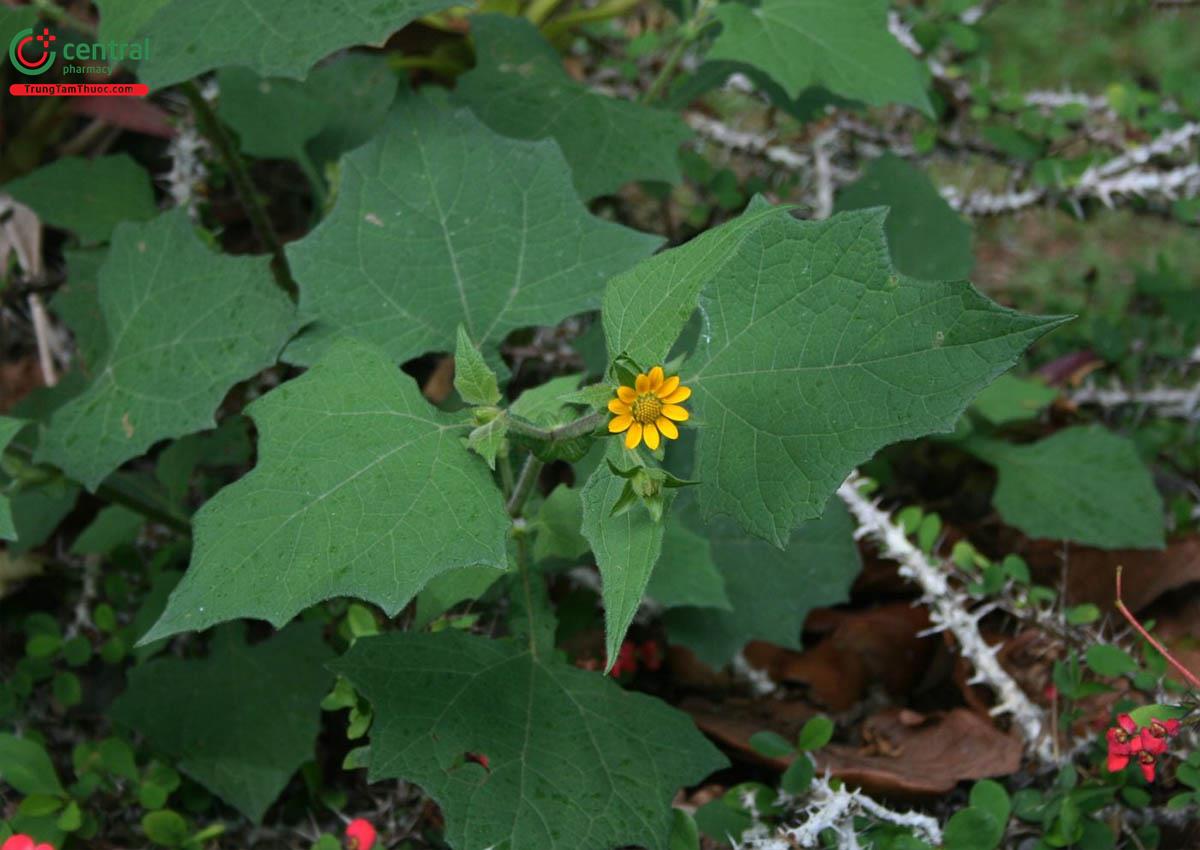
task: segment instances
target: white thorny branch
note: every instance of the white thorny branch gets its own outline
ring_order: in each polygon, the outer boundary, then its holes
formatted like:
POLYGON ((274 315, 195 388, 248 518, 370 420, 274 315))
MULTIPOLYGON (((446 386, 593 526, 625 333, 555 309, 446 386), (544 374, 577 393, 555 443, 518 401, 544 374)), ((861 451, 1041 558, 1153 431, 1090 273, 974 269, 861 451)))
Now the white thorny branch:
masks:
POLYGON ((883 556, 899 563, 899 573, 919 586, 923 593, 920 601, 929 608, 933 631, 948 631, 955 637, 963 657, 970 661, 976 672, 968 684, 985 684, 995 692, 998 701, 991 710, 992 715, 1009 714, 1022 734, 1028 747, 1041 762, 1052 765, 1055 761, 1043 711, 1033 703, 996 658, 999 647, 993 647, 984 640, 979 629, 979 621, 995 608, 989 604, 971 611, 972 600, 965 592, 950 585, 943 567, 911 542, 903 529, 889 514, 861 493, 857 486, 863 481, 856 472, 839 487, 838 494, 854 516, 857 524, 856 538, 869 537, 875 541, 883 556))
MULTIPOLYGON (((1200 165, 1192 156, 1177 164, 1154 167, 1152 160, 1188 150, 1200 135, 1200 123, 1190 121, 1143 144, 1130 147, 1109 160, 1084 172, 1072 185, 1060 189, 1018 184, 1005 191, 980 190, 966 191, 954 186, 942 187, 941 194, 954 209, 969 217, 1008 214, 1043 203, 1065 200, 1076 205, 1085 199, 1095 199, 1111 208, 1121 196, 1173 200, 1200 195, 1200 165)), ((837 188, 858 178, 858 168, 838 166, 838 159, 856 161, 844 147, 854 142, 865 154, 884 149, 908 158, 915 154, 911 146, 848 115, 830 109, 832 123, 801 150, 767 134, 737 129, 709 116, 692 111, 684 117, 700 137, 725 148, 755 156, 781 169, 807 178, 807 188, 816 218, 824 218, 832 211, 832 199, 837 188)), ((890 31, 904 47, 927 63, 932 75, 963 100, 970 100, 970 85, 934 57, 927 54, 895 11, 887 17, 890 31)), ((1025 103, 1048 109, 1073 104, 1111 119, 1115 116, 1104 97, 1066 90, 1026 92, 1025 103)), ((755 86, 741 74, 733 74, 725 87, 753 94, 755 86)))
MULTIPOLYGON (((827 775, 816 777, 804 798, 804 805, 794 811, 799 820, 796 826, 772 828, 760 823, 745 834, 737 846, 741 850, 792 850, 796 847, 822 847, 822 833, 833 833, 838 850, 860 850, 855 818, 864 817, 908 828, 934 846, 942 844, 942 833, 936 818, 917 812, 899 812, 888 808, 860 791, 832 786, 827 775)), ((781 791, 779 802, 787 808, 795 808, 799 799, 781 791)))
POLYGON ((1140 389, 1127 388, 1117 383, 1105 388, 1089 384, 1073 392, 1069 398, 1077 405, 1094 405, 1104 409, 1111 409, 1123 407, 1142 407, 1153 411, 1156 416, 1194 421, 1200 420, 1200 383, 1190 388, 1167 387, 1163 386, 1140 389))

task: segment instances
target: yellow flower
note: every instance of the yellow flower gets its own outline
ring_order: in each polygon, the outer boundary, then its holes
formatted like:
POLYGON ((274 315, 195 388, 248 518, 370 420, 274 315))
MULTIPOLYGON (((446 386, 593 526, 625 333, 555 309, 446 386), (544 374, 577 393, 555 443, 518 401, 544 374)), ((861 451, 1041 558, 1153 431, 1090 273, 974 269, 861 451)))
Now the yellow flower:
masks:
POLYGON ((678 439, 678 431, 675 423, 688 420, 689 412, 679 404, 691 396, 691 389, 681 385, 678 375, 666 378, 662 366, 655 366, 649 372, 637 375, 634 387, 620 386, 616 388, 616 397, 609 402, 608 408, 615 416, 609 423, 609 431, 613 433, 625 432, 625 447, 633 450, 643 441, 652 450, 658 450, 661 435, 671 439, 678 439))

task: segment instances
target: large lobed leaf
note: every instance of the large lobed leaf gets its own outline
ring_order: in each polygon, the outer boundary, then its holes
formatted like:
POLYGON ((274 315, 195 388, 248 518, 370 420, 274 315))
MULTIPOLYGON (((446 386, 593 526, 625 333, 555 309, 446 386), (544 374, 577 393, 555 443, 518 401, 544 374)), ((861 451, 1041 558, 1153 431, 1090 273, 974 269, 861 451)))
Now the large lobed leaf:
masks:
POLYGON ((99 278, 99 304, 104 316, 106 343, 86 390, 53 413, 36 458, 53 463, 92 489, 123 462, 139 455, 160 440, 214 427, 214 412, 231 387, 273 363, 294 328, 294 307, 273 281, 267 257, 232 257, 215 253, 201 242, 183 210, 173 211, 144 224, 119 224, 99 278))
POLYGON ((459 850, 605 850, 627 845, 666 850, 672 818, 670 800, 681 785, 695 783, 727 762, 698 732, 688 717, 649 696, 622 690, 612 679, 533 655, 519 644, 447 631, 432 635, 398 634, 362 639, 332 666, 372 701, 375 717, 371 740, 370 779, 402 778, 417 783, 438 803, 446 818, 446 841, 459 850), (487 757, 486 769, 467 755, 487 757))
POLYGON ((471 28, 476 50, 476 68, 459 78, 454 96, 471 107, 484 123, 503 135, 524 139, 554 138, 572 169, 575 187, 584 199, 611 193, 632 180, 658 180, 676 184, 680 178, 676 151, 692 134, 676 114, 600 94, 569 76, 557 51, 543 39, 534 26, 522 19, 499 15, 473 16, 471 28))
POLYGON ((715 14, 723 27, 708 55, 710 59, 746 62, 765 71, 794 98, 805 88, 819 84, 836 94, 875 105, 902 103, 932 114, 921 66, 888 31, 886 0, 765 0, 756 6, 737 2, 720 3, 715 14))
POLYGON ((139 63, 138 78, 153 89, 178 83, 213 69, 234 66, 246 67, 261 75, 301 79, 317 61, 339 49, 358 44, 383 45, 392 33, 419 17, 452 5, 448 0, 342 0, 336 3, 309 3, 299 14, 293 0, 215 0, 203 4, 188 0, 104 0, 101 26, 106 35, 149 40, 150 56, 139 63))
POLYGON ((336 345, 308 373, 277 388, 247 408, 260 433, 258 466, 248 475, 221 491, 195 515, 193 561, 162 617, 141 642, 239 617, 263 617, 279 627, 310 604, 342 594, 367 599, 394 616, 431 578, 452 568, 479 565, 507 569, 506 540, 510 522, 500 495, 482 461, 461 444, 468 428, 429 405, 412 379, 401 372, 383 352, 362 343, 348 339, 336 345))
POLYGON ((464 109, 453 109, 430 97, 403 97, 379 137, 344 158, 338 200, 328 218, 306 238, 287 247, 301 294, 301 311, 316 322, 287 352, 296 362, 310 362, 335 334, 352 335, 377 343, 399 362, 432 350, 452 351, 460 322, 485 355, 514 328, 551 323, 598 305, 605 281, 649 254, 660 240, 590 216, 576 196, 569 171, 553 141, 521 142, 496 135, 464 109))
POLYGON ((993 501, 1004 519, 1031 537, 1070 540, 1107 549, 1164 547, 1164 507, 1150 472, 1142 462, 1135 444, 1096 425, 1067 428, 1033 444, 1020 445, 980 438, 968 440, 964 447, 998 469, 998 482, 993 501))
POLYGON ((333 677, 323 666, 333 653, 323 642, 319 623, 296 624, 262 643, 246 645, 238 625, 219 630, 207 659, 164 658, 132 669, 128 686, 109 711, 115 721, 144 736, 152 748, 171 757, 182 771, 257 822, 303 763, 311 759, 320 725, 319 702, 332 685, 333 677))
POLYGON ((695 472, 704 516, 730 515, 749 531, 782 547, 799 522, 819 515, 828 498, 853 467, 890 443, 952 428, 967 403, 982 387, 1013 364, 1024 348, 1063 319, 1025 316, 992 303, 965 282, 921 282, 892 273, 883 228, 885 210, 851 212, 823 222, 802 222, 756 201, 744 216, 679 249, 666 252, 611 282, 605 297, 605 327, 612 353, 633 352, 647 363, 659 362, 698 300, 704 319, 699 343, 685 370, 685 381, 696 388, 693 403, 700 438, 695 472))

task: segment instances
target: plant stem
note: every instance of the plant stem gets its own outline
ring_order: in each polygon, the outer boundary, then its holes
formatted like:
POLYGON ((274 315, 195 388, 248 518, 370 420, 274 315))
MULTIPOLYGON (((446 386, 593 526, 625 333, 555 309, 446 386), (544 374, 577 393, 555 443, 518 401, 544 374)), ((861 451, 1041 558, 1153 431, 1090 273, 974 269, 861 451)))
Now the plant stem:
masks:
POLYGON ((524 505, 535 486, 544 463, 531 452, 527 457, 506 506, 507 511, 511 517, 516 518, 520 517, 524 505))
POLYGON ((190 104, 204 133, 213 143, 228 168, 236 190, 259 237, 272 255, 272 270, 278 285, 294 299, 298 296, 298 288, 293 278, 281 241, 261 203, 248 171, 231 138, 194 82, 188 81, 179 86, 190 104))
POLYGON ((552 14, 562 2, 562 0, 532 0, 524 13, 524 17, 535 25, 540 26, 542 22, 552 14))
POLYGON ((642 99, 642 104, 648 104, 657 99, 681 60, 685 51, 698 37, 708 23, 709 13, 715 4, 715 0, 700 0, 694 16, 690 18, 682 28, 680 39, 671 52, 654 80, 642 99))
POLYGON ((585 23, 594 22, 610 19, 625 13, 639 6, 640 0, 610 0, 594 7, 576 10, 563 15, 543 28, 546 37, 552 39, 574 26, 585 23))
POLYGON ((33 0, 32 5, 56 22, 75 29, 88 36, 95 37, 97 33, 96 28, 89 23, 77 17, 50 0, 33 0))
POLYGON ((589 434, 597 428, 606 418, 606 412, 598 411, 557 427, 549 429, 539 427, 514 417, 509 416, 509 430, 532 439, 549 443, 562 442, 589 434))
POLYGON ((1122 615, 1144 639, 1148 642, 1181 674, 1190 686, 1200 691, 1200 679, 1183 665, 1158 641, 1153 637, 1149 633, 1126 606, 1122 598, 1122 567, 1118 566, 1116 570, 1116 595, 1115 606, 1122 615))
MULTIPOLYGON (((181 534, 190 535, 191 529, 190 520, 162 505, 156 504, 126 485, 120 478, 110 478, 95 491, 96 496, 112 504, 120 505, 130 509, 181 534)), ((47 464, 34 464, 31 450, 19 445, 10 445, 4 450, 6 454, 25 466, 42 468, 67 478, 60 470, 47 464)))

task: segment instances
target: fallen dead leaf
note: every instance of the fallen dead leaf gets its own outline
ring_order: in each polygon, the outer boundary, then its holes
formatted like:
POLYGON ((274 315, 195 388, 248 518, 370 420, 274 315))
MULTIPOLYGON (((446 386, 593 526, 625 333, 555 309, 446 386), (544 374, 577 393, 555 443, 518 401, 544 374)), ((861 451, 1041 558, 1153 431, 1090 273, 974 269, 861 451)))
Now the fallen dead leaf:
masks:
MULTIPOLYGON (((1066 573, 1066 598, 1069 605, 1091 602, 1107 612, 1112 612, 1115 593, 1115 569, 1120 564, 1124 571, 1123 592, 1126 604, 1134 611, 1141 611, 1167 593, 1194 582, 1200 582, 1200 535, 1191 535, 1170 543, 1165 550, 1105 550, 1073 546, 1069 551, 1066 573)), ((1028 556, 1031 566, 1047 563, 1056 567, 1059 563, 1057 543, 1045 546, 1035 545, 1028 556)))

